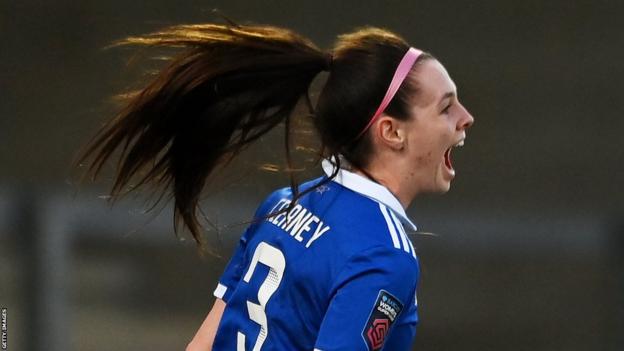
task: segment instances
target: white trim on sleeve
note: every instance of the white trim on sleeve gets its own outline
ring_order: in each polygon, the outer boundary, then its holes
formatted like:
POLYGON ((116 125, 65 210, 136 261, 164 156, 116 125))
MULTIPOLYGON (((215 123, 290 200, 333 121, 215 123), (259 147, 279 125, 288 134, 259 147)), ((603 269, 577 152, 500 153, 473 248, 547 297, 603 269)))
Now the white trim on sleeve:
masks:
POLYGON ((220 283, 219 283, 213 293, 216 298, 222 299, 225 294, 227 290, 227 287, 224 285, 220 283))

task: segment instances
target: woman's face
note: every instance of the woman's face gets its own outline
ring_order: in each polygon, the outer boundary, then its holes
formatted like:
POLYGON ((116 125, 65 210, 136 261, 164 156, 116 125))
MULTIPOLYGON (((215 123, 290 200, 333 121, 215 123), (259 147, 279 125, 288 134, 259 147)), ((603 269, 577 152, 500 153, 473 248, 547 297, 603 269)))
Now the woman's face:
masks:
POLYGON ((431 59, 423 62, 417 69, 416 77, 419 90, 418 98, 413 103, 411 111, 411 118, 405 122, 404 129, 406 133, 405 156, 410 165, 410 171, 404 175, 410 179, 404 179, 415 186, 415 194, 427 192, 443 193, 449 190, 451 181, 455 176, 455 171, 451 162, 451 151, 453 147, 462 145, 466 135, 466 129, 473 125, 474 119, 458 99, 456 86, 443 66, 436 60, 431 59))

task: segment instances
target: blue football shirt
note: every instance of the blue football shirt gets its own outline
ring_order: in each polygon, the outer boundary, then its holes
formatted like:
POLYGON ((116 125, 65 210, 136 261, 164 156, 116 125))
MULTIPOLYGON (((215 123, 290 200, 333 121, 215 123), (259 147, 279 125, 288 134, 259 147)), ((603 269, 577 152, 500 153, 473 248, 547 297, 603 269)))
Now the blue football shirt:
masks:
MULTIPOLYGON (((399 201, 384 187, 354 173, 341 169, 336 178, 302 197, 290 212, 264 219, 268 215, 290 206, 292 195, 289 188, 274 191, 260 206, 255 215, 257 221, 247 228, 215 291, 215 296, 224 300, 226 304, 212 350, 262 351, 269 350, 410 350, 418 319, 416 292, 419 270, 417 256, 404 228, 415 230, 415 226, 407 217, 399 201)), ((301 191, 322 181, 323 177, 301 185, 301 191)), ((331 174, 334 166, 326 160, 323 165, 326 174, 331 174)))

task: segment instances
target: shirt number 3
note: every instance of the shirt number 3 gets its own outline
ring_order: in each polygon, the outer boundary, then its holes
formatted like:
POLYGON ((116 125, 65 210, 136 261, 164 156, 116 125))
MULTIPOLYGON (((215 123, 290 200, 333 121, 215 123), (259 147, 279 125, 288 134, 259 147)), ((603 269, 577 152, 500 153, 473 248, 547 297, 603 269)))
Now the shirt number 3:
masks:
MULTIPOLYGON (((254 272, 258 262, 259 262, 269 267, 269 273, 259 288, 257 296, 259 304, 247 301, 247 306, 250 319, 260 325, 260 331, 253 347, 253 351, 260 351, 261 348, 268 334, 268 326, 265 308, 268 301, 277 289, 281 282, 286 264, 284 255, 281 251, 265 242, 261 242, 255 249, 251 263, 243 279, 248 284, 254 272)), ((245 344, 246 336, 239 331, 237 334, 237 351, 245 351, 245 344)))

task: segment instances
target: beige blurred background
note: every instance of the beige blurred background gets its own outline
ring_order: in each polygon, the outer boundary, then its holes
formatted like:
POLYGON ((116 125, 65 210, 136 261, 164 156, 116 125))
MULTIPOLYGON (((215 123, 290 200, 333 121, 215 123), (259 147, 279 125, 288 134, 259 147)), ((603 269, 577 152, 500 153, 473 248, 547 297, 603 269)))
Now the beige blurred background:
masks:
MULTIPOLYGON (((220 20, 211 12, 215 7, 239 22, 268 23, 292 28, 328 49, 336 35, 363 25, 384 26, 403 35, 413 45, 436 54, 458 85, 460 97, 477 120, 463 149, 453 153, 458 176, 449 195, 420 198, 408 211, 421 230, 437 234, 414 236, 422 267, 419 295, 421 321, 414 350, 622 350, 624 346, 624 163, 624 110, 620 97, 623 88, 624 26, 621 20, 624 1, 448 1, 240 1, 43 1, 25 0, 0 2, 0 143, 0 305, 8 311, 8 349, 18 351, 53 350, 183 350, 213 303, 212 290, 240 232, 259 201, 274 187, 287 185, 286 176, 256 170, 262 164, 282 157, 278 131, 253 147, 208 193, 202 207, 216 226, 204 234, 219 257, 200 258, 187 232, 174 236, 170 204, 164 203, 160 211, 147 213, 149 193, 136 194, 110 208, 105 197, 111 179, 109 171, 96 183, 78 187, 71 161, 77 151, 115 109, 109 98, 131 85, 143 66, 127 64, 133 52, 126 49, 101 50, 116 39, 178 23, 193 23, 220 20)), ((319 169, 310 169, 303 177, 319 175, 319 169)))

